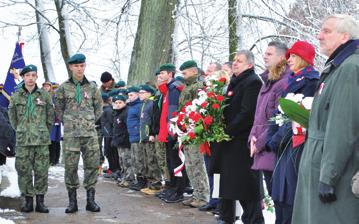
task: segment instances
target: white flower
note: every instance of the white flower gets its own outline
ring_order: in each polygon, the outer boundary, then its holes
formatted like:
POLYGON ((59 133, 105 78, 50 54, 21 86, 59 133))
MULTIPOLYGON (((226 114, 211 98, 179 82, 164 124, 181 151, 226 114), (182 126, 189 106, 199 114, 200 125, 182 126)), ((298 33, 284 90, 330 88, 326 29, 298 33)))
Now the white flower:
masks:
POLYGON ((284 98, 290 100, 291 100, 297 103, 300 103, 302 100, 304 96, 305 95, 301 94, 288 93, 286 97, 284 98))
POLYGON ((302 105, 306 108, 304 109, 311 110, 313 101, 314 98, 312 97, 307 97, 303 98, 303 99, 301 103, 302 103, 302 105))

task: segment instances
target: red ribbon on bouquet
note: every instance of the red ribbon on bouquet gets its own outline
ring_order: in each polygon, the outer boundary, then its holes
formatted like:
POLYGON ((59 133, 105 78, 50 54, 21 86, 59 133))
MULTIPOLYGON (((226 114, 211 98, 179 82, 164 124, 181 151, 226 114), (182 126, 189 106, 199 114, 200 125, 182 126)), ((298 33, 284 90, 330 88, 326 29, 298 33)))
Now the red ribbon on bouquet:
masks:
POLYGON ((200 145, 200 151, 202 154, 206 154, 210 156, 211 154, 210 146, 208 142, 206 140, 206 142, 200 145))

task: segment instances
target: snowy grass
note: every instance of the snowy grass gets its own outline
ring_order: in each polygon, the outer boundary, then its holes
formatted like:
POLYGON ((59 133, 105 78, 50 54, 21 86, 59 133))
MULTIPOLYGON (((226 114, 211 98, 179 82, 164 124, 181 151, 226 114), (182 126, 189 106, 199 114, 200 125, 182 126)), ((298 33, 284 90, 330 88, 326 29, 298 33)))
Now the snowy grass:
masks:
POLYGON ((15 198, 20 197, 20 191, 18 186, 18 182, 17 173, 15 169, 15 158, 7 158, 6 164, 2 166, 0 166, 0 172, 3 177, 6 176, 8 179, 10 184, 7 188, 2 191, 1 190, 0 196, 15 198))

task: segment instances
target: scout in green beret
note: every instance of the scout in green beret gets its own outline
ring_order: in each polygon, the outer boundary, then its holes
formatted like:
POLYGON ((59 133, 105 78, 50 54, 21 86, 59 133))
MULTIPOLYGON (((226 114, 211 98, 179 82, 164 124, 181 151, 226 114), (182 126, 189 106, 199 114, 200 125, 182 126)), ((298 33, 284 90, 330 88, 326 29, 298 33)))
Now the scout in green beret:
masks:
POLYGON ((69 65, 72 64, 81 64, 86 62, 86 56, 84 54, 78 53, 72 56, 68 59, 68 63, 69 65))
POLYGON ((197 78, 198 74, 198 69, 196 61, 190 60, 185 62, 180 66, 180 70, 182 71, 183 76, 185 80, 196 78, 197 78))
POLYGON ((73 213, 78 211, 77 198, 77 190, 79 187, 78 168, 80 153, 86 165, 84 175, 84 187, 86 191, 87 198, 86 211, 99 212, 100 208, 95 201, 95 188, 97 181, 97 171, 100 161, 100 154, 95 122, 100 119, 102 112, 102 101, 100 92, 97 88, 96 84, 90 81, 85 77, 86 59, 85 55, 81 54, 74 54, 68 61, 68 65, 71 72, 71 77, 60 86, 55 95, 55 109, 57 117, 64 124, 63 149, 65 168, 65 182, 68 193, 69 203, 67 208, 65 209, 65 213, 73 213))
POLYGON ((152 94, 150 95, 154 95, 156 91, 154 88, 149 85, 140 85, 139 90, 140 95, 142 91, 143 92, 146 92, 152 94))
POLYGON ((50 93, 52 89, 52 85, 51 82, 47 81, 42 84, 42 88, 46 91, 50 93))
POLYGON ((112 102, 114 102, 115 104, 115 102, 120 100, 121 101, 125 102, 125 104, 128 98, 124 95, 117 95, 113 97, 112 98, 112 102))
POLYGON ((129 87, 127 90, 127 93, 133 93, 131 92, 138 93, 140 89, 138 88, 140 87, 135 86, 131 86, 133 87, 129 87))
POLYGON ((124 89, 126 88, 126 82, 122 80, 118 81, 115 85, 115 88, 124 89))
POLYGON ((29 72, 33 72, 37 73, 37 67, 35 65, 29 64, 31 65, 27 65, 21 70, 20 75, 21 76, 25 76, 23 75, 29 72))
POLYGON ((15 166, 18 177, 18 183, 21 195, 25 197, 25 202, 21 209, 22 212, 33 212, 33 197, 36 196, 36 203, 35 212, 48 213, 49 209, 44 204, 44 197, 48 188, 49 148, 50 142, 50 133, 52 125, 54 121, 54 113, 52 101, 49 93, 37 87, 36 82, 38 78, 36 65, 26 65, 21 72, 23 80, 23 84, 11 97, 9 107, 9 116, 12 127, 16 130, 16 153, 15 166))
POLYGON ((160 66, 159 70, 160 72, 163 71, 171 71, 175 72, 176 70, 176 68, 174 64, 166 63, 168 64, 164 64, 160 66))
POLYGON ((192 60, 190 60, 185 62, 180 66, 179 70, 180 68, 180 72, 181 71, 191 68, 196 68, 198 67, 196 62, 192 60))
POLYGON ((160 69, 159 68, 155 70, 155 74, 156 76, 160 74, 160 69))

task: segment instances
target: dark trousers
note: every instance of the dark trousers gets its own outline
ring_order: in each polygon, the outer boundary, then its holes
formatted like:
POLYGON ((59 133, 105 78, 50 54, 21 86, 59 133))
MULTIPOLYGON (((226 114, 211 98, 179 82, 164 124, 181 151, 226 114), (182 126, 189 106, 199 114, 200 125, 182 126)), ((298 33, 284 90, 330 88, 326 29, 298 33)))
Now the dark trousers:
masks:
POLYGON ((60 143, 59 141, 51 141, 51 144, 49 146, 49 160, 51 165, 55 165, 59 163, 60 155, 61 148, 60 143))
MULTIPOLYGON (((264 224, 264 218, 262 212, 260 201, 245 201, 239 200, 243 210, 243 213, 241 219, 244 224, 264 224)), ((235 200, 229 199, 221 199, 220 214, 220 219, 221 219, 229 223, 234 223, 236 214, 235 213, 235 200)))
POLYGON ((179 194, 183 194, 184 192, 185 187, 187 186, 189 181, 188 180, 187 174, 185 168, 182 171, 182 177, 175 177, 174 174, 174 169, 180 165, 181 161, 178 155, 178 149, 174 147, 176 142, 172 141, 168 141, 166 144, 166 157, 170 178, 170 187, 174 188, 176 193, 179 194))
POLYGON ((293 209, 293 205, 289 205, 284 203, 275 201, 274 203, 276 219, 275 224, 290 224, 291 222, 293 209))
POLYGON ((6 164, 6 156, 5 156, 1 154, 0 155, 0 166, 6 164))
POLYGON ((207 203, 209 204, 213 207, 217 207, 218 203, 219 203, 219 199, 217 198, 212 198, 213 188, 214 177, 213 175, 209 175, 208 172, 209 174, 209 164, 210 156, 206 155, 204 155, 204 159, 207 173, 209 180, 210 194, 210 201, 207 203))
POLYGON ((112 138, 110 137, 104 137, 104 147, 105 155, 108 161, 109 165, 109 169, 113 172, 120 170, 119 158, 118 151, 116 147, 112 147, 111 144, 112 138))

